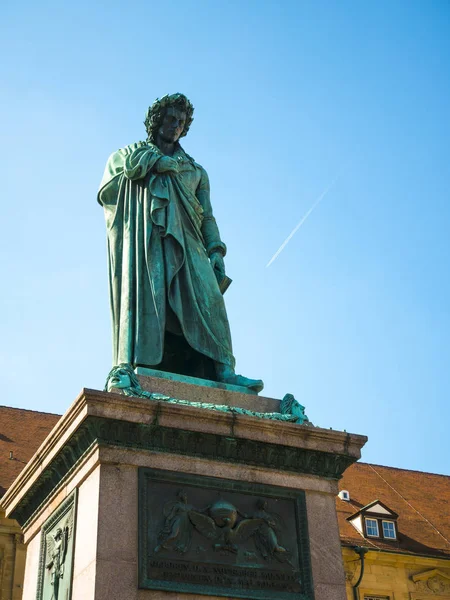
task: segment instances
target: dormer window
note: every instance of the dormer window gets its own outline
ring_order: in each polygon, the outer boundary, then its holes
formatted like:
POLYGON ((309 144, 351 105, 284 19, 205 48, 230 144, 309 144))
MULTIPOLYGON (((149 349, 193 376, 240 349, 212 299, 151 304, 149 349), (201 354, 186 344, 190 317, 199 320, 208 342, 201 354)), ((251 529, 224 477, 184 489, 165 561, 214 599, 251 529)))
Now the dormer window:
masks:
POLYGON ((365 538, 376 538, 381 540, 390 541, 397 540, 397 522, 398 515, 380 501, 377 500, 367 505, 347 519, 365 538))

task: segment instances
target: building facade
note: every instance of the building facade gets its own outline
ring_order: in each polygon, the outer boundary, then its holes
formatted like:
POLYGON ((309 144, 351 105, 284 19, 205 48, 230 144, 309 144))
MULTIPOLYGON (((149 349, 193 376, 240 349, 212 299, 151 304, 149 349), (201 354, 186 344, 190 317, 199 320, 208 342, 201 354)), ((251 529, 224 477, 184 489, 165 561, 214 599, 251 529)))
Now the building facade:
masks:
POLYGON ((7 519, 1 505, 1 498, 46 437, 59 419, 59 415, 0 406, 0 600, 21 600, 26 554, 20 527, 15 520, 7 519))
POLYGON ((336 503, 347 584, 347 596, 349 600, 450 600, 450 477, 446 476, 361 463, 356 463, 346 471, 340 483, 340 493, 336 503), (364 572, 360 579, 362 559, 364 563, 364 572))

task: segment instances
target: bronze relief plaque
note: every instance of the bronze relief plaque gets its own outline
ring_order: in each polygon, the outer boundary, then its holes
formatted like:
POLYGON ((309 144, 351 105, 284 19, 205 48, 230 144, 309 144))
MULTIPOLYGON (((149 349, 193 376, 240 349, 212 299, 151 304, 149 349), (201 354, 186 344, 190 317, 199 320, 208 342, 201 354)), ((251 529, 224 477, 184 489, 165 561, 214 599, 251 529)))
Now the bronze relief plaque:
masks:
POLYGON ((71 596, 74 549, 75 525, 77 490, 75 489, 58 507, 46 521, 41 530, 41 539, 37 591, 36 596, 37 600, 70 600, 71 596))
POLYGON ((139 584, 140 588, 213 595, 273 600, 313 600, 312 583, 304 492, 285 488, 141 468, 139 475, 139 584))

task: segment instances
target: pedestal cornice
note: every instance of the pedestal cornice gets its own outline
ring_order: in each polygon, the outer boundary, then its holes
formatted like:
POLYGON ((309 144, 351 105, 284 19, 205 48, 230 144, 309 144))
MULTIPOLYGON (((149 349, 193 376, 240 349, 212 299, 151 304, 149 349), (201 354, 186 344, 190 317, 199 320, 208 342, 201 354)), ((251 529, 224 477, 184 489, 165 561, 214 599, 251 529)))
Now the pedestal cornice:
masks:
POLYGON ((129 397, 88 389, 84 389, 55 427, 2 499, 6 514, 25 526, 42 504, 67 481, 77 464, 96 447, 110 446, 189 456, 230 463, 258 466, 282 472, 301 473, 338 480, 347 467, 359 458, 361 449, 368 439, 364 436, 284 422, 278 422, 246 416, 212 411, 189 406, 172 405, 161 401, 129 397))

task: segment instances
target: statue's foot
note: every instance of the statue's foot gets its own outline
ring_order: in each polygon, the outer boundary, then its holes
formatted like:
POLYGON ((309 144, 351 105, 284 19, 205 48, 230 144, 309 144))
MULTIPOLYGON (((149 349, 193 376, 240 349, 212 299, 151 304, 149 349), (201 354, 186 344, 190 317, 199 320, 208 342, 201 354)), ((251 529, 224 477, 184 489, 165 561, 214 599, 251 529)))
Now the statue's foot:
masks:
POLYGON ((241 375, 235 374, 231 377, 227 378, 224 382, 233 385, 244 387, 249 389, 258 393, 264 388, 264 384, 262 380, 257 380, 248 378, 241 375))
POLYGON ((231 367, 217 363, 216 366, 216 372, 218 380, 223 383, 243 387, 258 393, 264 388, 264 384, 262 380, 258 380, 252 379, 246 377, 235 373, 231 367))

